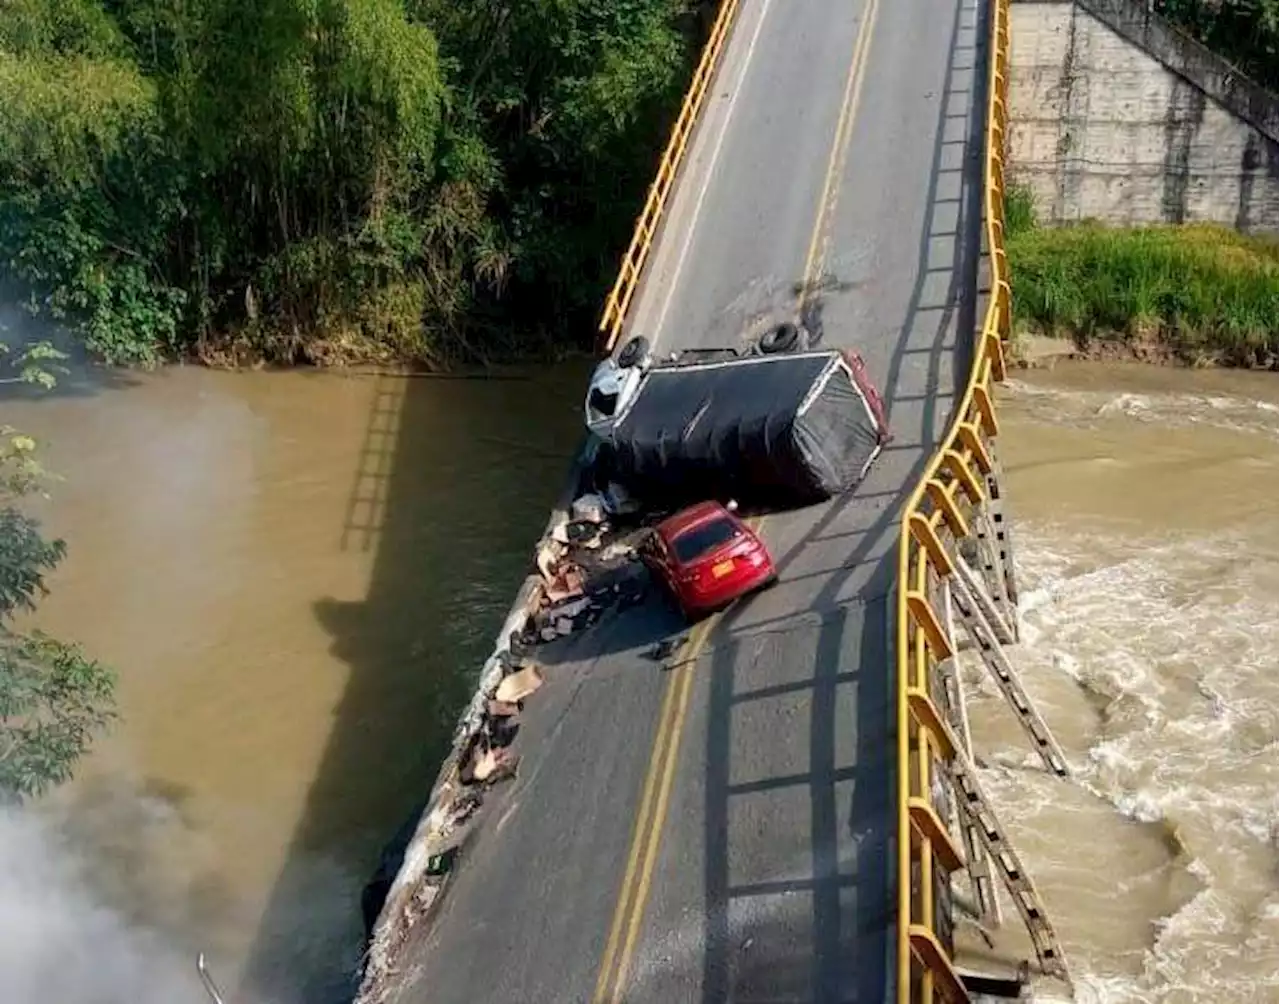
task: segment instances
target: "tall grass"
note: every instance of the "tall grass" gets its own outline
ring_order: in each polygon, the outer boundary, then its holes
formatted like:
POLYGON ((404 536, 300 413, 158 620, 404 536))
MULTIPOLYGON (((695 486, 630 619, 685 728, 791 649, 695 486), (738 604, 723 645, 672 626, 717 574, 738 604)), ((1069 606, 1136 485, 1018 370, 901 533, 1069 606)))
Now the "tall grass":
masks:
POLYGON ((1015 323, 1024 330, 1072 338, 1083 344, 1098 338, 1159 343, 1184 359, 1244 366, 1272 366, 1277 357, 1280 274, 1275 237, 1248 237, 1225 227, 1203 224, 1116 229, 1091 222, 1054 228, 1037 226, 1033 204, 1026 190, 1011 188, 1005 204, 1015 323))

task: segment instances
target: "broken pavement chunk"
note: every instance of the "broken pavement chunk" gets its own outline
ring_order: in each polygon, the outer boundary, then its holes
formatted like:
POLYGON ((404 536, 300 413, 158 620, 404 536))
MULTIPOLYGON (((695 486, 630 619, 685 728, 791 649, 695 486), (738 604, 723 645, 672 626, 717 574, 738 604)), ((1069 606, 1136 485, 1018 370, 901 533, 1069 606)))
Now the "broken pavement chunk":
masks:
POLYGON ((597 493, 587 493, 574 500, 571 506, 571 517, 573 521, 586 521, 592 523, 601 523, 605 521, 607 514, 604 499, 597 493))
POLYGON ((540 573, 545 580, 550 580, 554 577, 556 565, 560 562, 567 552, 566 546, 555 539, 544 539, 539 543, 535 558, 535 563, 540 573))
POLYGON ((549 580, 544 591, 545 599, 551 604, 556 604, 581 595, 585 588, 586 582, 586 577, 581 567, 571 562, 564 562, 549 580))
POLYGON ((529 664, 503 678, 499 683, 494 694, 494 700, 503 703, 515 703, 522 700, 538 690, 544 682, 542 675, 537 666, 529 664))
POLYGON ((443 804, 433 813, 434 820, 431 829, 434 839, 444 839, 472 816, 482 803, 480 793, 472 791, 464 791, 450 801, 443 804))
POLYGON ((483 749, 478 746, 470 767, 470 777, 481 783, 491 783, 514 776, 519 759, 507 748, 493 748, 483 749))

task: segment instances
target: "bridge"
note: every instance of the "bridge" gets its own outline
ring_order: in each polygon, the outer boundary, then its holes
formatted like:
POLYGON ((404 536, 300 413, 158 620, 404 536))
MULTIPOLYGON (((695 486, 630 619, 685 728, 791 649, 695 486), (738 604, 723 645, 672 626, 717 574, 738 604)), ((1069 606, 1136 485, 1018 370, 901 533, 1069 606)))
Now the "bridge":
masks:
MULTIPOLYGON (((1040 903, 975 774, 955 661, 964 638, 1001 685, 1049 770, 1068 770, 1003 651, 1018 635, 1011 543, 1000 492, 994 386, 1003 378, 1010 296, 1003 244, 1003 159, 1008 38, 1008 0, 724 0, 605 312, 601 335, 608 351, 641 332, 660 350, 730 344, 789 311, 798 311, 827 347, 856 347, 883 393, 895 438, 857 490, 822 506, 765 517, 761 527, 781 570, 777 587, 698 625, 660 665, 650 649, 680 629, 654 604, 641 605, 538 652, 546 680, 521 713, 518 777, 488 793, 457 854, 447 817, 463 790, 454 764, 443 773, 379 920, 360 1001, 500 1003, 969 1000, 973 987, 957 961, 955 888, 966 888, 983 923, 1000 920, 996 886, 1003 881, 1042 969, 1065 978, 1065 961, 1040 903)), ((531 579, 502 637, 539 589, 531 579)), ((488 686, 503 673, 496 659, 485 673, 488 686)))

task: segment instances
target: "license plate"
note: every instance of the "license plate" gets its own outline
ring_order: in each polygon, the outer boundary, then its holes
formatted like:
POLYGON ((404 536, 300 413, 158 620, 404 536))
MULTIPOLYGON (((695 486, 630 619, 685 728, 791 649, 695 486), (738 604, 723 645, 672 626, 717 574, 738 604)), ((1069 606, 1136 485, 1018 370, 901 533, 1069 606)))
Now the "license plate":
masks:
POLYGON ((713 577, 718 578, 724 577, 732 572, 734 567, 734 562, 731 560, 726 560, 715 565, 712 569, 712 573, 713 577))

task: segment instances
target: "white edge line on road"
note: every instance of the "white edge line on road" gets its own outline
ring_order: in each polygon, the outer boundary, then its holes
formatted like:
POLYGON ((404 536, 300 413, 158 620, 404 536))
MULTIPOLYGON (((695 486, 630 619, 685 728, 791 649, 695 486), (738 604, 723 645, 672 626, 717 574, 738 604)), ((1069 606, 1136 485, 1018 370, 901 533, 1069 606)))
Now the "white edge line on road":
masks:
POLYGON ((759 16, 742 62, 742 69, 731 91, 723 122, 710 153, 710 159, 688 222, 684 230, 684 236, 674 268, 667 282, 663 302, 650 336, 651 344, 656 347, 661 336, 667 314, 696 230, 702 206, 714 175, 719 156, 730 125, 738 98, 742 91, 755 49, 772 0, 763 0, 759 16))

